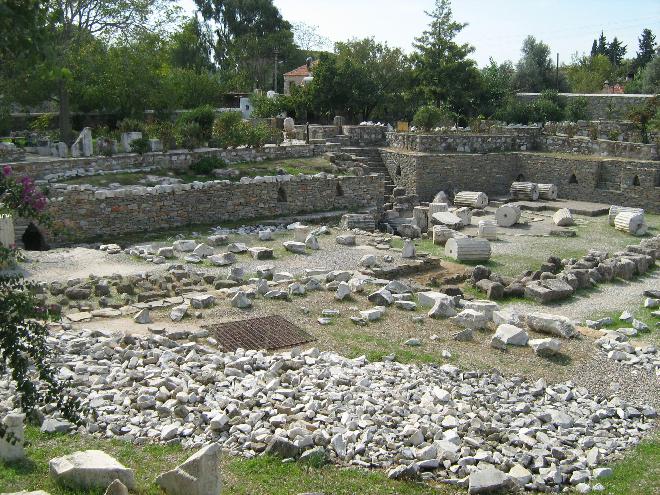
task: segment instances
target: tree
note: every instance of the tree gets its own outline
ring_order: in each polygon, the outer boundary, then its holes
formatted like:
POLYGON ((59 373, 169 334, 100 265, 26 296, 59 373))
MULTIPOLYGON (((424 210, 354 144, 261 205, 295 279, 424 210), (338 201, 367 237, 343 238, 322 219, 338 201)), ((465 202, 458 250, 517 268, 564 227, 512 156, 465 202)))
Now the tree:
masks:
POLYGON ((591 50, 590 55, 592 57, 598 55, 598 47, 597 40, 594 39, 591 50))
POLYGON ((302 50, 308 53, 316 51, 325 51, 333 48, 331 40, 326 37, 319 34, 319 27, 316 25, 311 25, 301 22, 293 24, 292 28, 294 35, 295 44, 302 50))
POLYGON ((615 36, 612 41, 608 46, 605 55, 607 55, 611 63, 615 66, 619 66, 622 62, 624 57, 627 50, 626 46, 621 43, 615 36))
POLYGON ((431 19, 430 25, 414 43, 415 51, 412 55, 414 80, 423 98, 439 107, 446 104, 454 111, 467 115, 474 111, 480 91, 480 78, 475 62, 467 57, 475 49, 468 44, 459 44, 454 40, 466 25, 453 20, 449 0, 436 0, 434 10, 426 13, 431 19))
POLYGON ((515 70, 511 62, 507 61, 498 65, 491 57, 489 65, 481 70, 482 85, 483 89, 479 111, 483 116, 492 116, 497 110, 513 93, 513 79, 515 75, 515 70))
POLYGON ((656 52, 655 36, 650 29, 643 29, 641 36, 638 40, 639 46, 635 59, 633 61, 633 70, 642 69, 649 63, 654 56, 656 52))
POLYGON ((608 51, 608 47, 607 40, 603 32, 602 30, 598 40, 596 54, 597 55, 607 55, 608 51))
POLYGON ((170 52, 171 64, 175 67, 194 70, 197 74, 205 71, 215 71, 216 67, 212 60, 214 46, 214 42, 212 33, 207 25, 202 23, 195 17, 190 17, 181 27, 181 29, 173 34, 170 40, 170 52))
POLYGON ((124 0, 52 0, 49 4, 49 26, 50 34, 49 45, 43 67, 57 87, 57 98, 59 106, 59 119, 60 139, 71 143, 71 130, 70 85, 73 75, 69 67, 75 60, 76 56, 92 36, 108 39, 127 37, 136 32, 144 30, 149 24, 149 17, 154 10, 164 6, 165 0, 132 0, 128 2, 124 0))
POLYGON ((517 91, 538 92, 548 89, 553 89, 566 90, 566 84, 562 76, 557 82, 557 76, 554 67, 549 46, 532 36, 528 36, 523 43, 522 52, 522 56, 516 66, 516 74, 514 80, 514 85, 517 91))
POLYGON ((591 57, 584 56, 579 58, 575 55, 571 64, 563 69, 566 74, 571 91, 577 93, 592 93, 601 91, 605 81, 611 81, 615 76, 615 70, 607 56, 598 54, 591 57))
POLYGON ((40 39, 44 34, 44 30, 47 11, 45 2, 38 0, 0 0, 0 60, 6 60, 20 56, 24 56, 35 49, 40 39))

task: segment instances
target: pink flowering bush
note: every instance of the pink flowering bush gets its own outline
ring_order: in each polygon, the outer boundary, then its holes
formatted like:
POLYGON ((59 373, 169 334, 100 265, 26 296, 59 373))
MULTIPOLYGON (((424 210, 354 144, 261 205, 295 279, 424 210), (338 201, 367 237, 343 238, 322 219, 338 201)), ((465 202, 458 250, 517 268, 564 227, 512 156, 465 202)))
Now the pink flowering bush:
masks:
POLYGON ((0 209, 20 216, 32 218, 39 220, 45 220, 43 213, 47 204, 46 191, 36 186, 33 180, 27 176, 16 178, 10 166, 5 164, 2 169, 2 173, 0 177, 0 209))

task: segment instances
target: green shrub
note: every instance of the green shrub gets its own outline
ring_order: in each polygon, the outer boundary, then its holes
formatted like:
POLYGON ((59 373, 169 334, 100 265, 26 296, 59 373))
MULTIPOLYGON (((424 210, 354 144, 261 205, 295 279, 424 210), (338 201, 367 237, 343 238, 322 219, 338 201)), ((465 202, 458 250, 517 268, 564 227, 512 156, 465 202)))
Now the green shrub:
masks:
POLYGON ((156 121, 146 125, 146 132, 148 137, 160 139, 163 151, 167 151, 176 147, 176 131, 175 126, 172 122, 166 121, 156 121))
POLYGON ((618 141, 619 137, 619 132, 613 130, 608 133, 608 140, 613 141, 618 141))
POLYGON ((202 139, 205 141, 211 140, 215 116, 215 110, 209 105, 204 105, 182 113, 177 120, 177 125, 182 125, 192 123, 196 123, 200 126, 202 139))
POLYGON ((217 157, 204 157, 192 164, 189 167, 192 172, 198 175, 211 175, 215 169, 225 168, 226 164, 221 158, 217 157))
POLYGON ((245 143, 242 142, 241 136, 243 128, 243 121, 241 113, 237 112, 222 112, 215 120, 213 125, 212 140, 213 146, 221 148, 235 147, 245 143))
POLYGON ((451 122, 453 115, 445 108, 440 108, 433 105, 427 105, 419 108, 415 114, 413 120, 413 125, 428 131, 442 124, 451 122))
POLYGON ((179 123, 176 127, 176 140, 179 147, 191 150, 200 147, 203 143, 203 133, 200 125, 196 122, 187 122, 185 123, 179 123))
POLYGON ((509 123, 528 124, 534 118, 532 105, 522 103, 514 97, 507 99, 503 106, 496 111, 495 116, 496 119, 509 123))
POLYGON ((150 144, 148 138, 142 137, 131 141, 130 146, 132 152, 137 153, 141 155, 145 153, 150 151, 150 144))
POLYGON ((575 122, 579 120, 586 120, 589 118, 588 107, 588 101, 586 97, 580 96, 582 97, 577 97, 570 100, 566 107, 565 114, 566 112, 566 120, 570 121, 575 122))
POLYGON ((546 90, 536 99, 532 105, 532 120, 535 122, 542 122, 553 121, 558 122, 564 120, 564 108, 562 105, 562 101, 556 91, 552 91, 546 90))
POLYGON ((55 125, 57 115, 54 113, 44 113, 36 118, 30 123, 29 128, 33 131, 43 134, 52 129, 55 125))
POLYGON ((117 123, 117 128, 120 133, 135 132, 144 132, 145 128, 145 124, 141 121, 136 119, 126 118, 117 123))

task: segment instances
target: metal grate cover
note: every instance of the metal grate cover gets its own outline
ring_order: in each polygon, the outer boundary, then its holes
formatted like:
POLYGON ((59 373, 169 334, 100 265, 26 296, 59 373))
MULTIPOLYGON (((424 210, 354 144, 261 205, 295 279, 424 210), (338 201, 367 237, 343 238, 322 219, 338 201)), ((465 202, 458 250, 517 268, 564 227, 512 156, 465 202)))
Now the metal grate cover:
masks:
POLYGON ((208 330, 218 341, 225 352, 232 352, 239 348, 250 350, 273 350, 296 346, 317 340, 313 337, 281 316, 277 315, 222 323, 207 326, 208 330))

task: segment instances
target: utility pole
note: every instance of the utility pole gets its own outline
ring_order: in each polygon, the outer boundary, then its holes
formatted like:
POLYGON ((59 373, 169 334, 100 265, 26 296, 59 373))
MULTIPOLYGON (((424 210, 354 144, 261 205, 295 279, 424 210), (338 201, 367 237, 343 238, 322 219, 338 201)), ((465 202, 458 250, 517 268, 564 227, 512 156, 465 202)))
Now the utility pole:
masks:
POLYGON ((278 55, 279 51, 277 47, 274 50, 274 90, 276 94, 278 91, 278 55))

